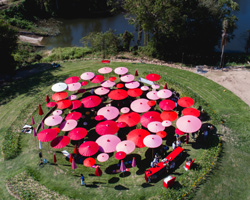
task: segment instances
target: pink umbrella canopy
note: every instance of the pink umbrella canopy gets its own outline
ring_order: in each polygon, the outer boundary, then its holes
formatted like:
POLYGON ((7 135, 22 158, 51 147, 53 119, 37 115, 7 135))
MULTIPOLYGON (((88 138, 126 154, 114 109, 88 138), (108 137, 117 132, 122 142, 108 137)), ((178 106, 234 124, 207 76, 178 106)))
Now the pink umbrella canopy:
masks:
POLYGON ((65 118, 66 121, 69 120, 73 119, 71 120, 77 120, 81 118, 82 114, 79 112, 72 112, 68 114, 65 118))
POLYGON ((61 92, 67 89, 67 84, 62 82, 58 82, 60 83, 57 83, 53 85, 52 85, 51 89, 53 90, 51 91, 57 92, 61 92))
POLYGON ((86 158, 83 163, 84 166, 88 167, 92 167, 95 163, 95 159, 91 157, 87 158, 86 158))
POLYGON ((119 128, 117 125, 118 124, 114 121, 108 120, 106 121, 105 121, 98 123, 96 127, 95 128, 96 132, 100 135, 103 135, 112 134, 112 135, 118 132, 119 128))
POLYGON ((56 102, 50 102, 45 105, 48 107, 52 107, 57 106, 56 102))
POLYGON ((126 90, 120 89, 115 89, 117 90, 112 90, 108 95, 109 98, 113 100, 122 100, 128 97, 128 94, 126 90))
POLYGON ((65 122, 61 123, 60 127, 61 131, 69 131, 73 129, 77 126, 77 121, 75 120, 66 120, 68 121, 63 121, 65 122))
POLYGON ((151 84, 152 89, 154 89, 155 90, 160 88, 161 87, 157 84, 153 84, 152 86, 151 84))
POLYGON ((141 89, 143 91, 148 91, 149 89, 149 87, 147 86, 142 86, 141 89))
POLYGON ((115 107, 111 106, 108 106, 104 107, 98 110, 97 115, 102 115, 106 118, 105 119, 109 120, 113 120, 114 119, 119 115, 119 110, 115 107))
POLYGON ((115 73, 119 75, 123 75, 127 73, 128 71, 129 70, 125 67, 117 67, 114 71, 115 73))
POLYGON ((76 91, 80 89, 81 87, 81 83, 77 82, 78 83, 74 83, 68 84, 68 91, 76 91))
POLYGON ((66 84, 70 84, 75 83, 79 81, 79 77, 75 76, 73 76, 68 78, 64 81, 66 84))
POLYGON ((137 88, 133 89, 129 89, 128 91, 128 95, 132 97, 137 97, 142 95, 143 93, 143 92, 140 88, 137 88))
POLYGON ((112 68, 108 67, 105 67, 101 68, 97 71, 102 74, 106 74, 112 72, 112 68))
POLYGON ((134 112, 130 112, 130 113, 123 114, 118 118, 118 122, 124 122, 130 127, 132 127, 136 125, 140 122, 140 115, 138 113, 134 112))
POLYGON ((109 155, 106 153, 101 153, 97 156, 97 160, 100 162, 104 162, 108 160, 109 159, 109 155))
POLYGON ((178 119, 176 123, 177 128, 186 133, 192 133, 198 131, 201 127, 202 123, 200 119, 194 116, 190 115, 185 115, 187 116, 183 116, 178 119))
POLYGON ((71 95, 67 98, 70 100, 74 100, 78 97, 75 95, 71 95))
POLYGON ((91 95, 91 96, 86 97, 81 100, 81 101, 85 108, 93 108, 97 106, 101 103, 101 99, 100 97, 95 95, 91 95))
POLYGON ((131 112, 129 111, 131 110, 127 107, 122 107, 124 108, 121 108, 120 112, 123 113, 123 114, 131 112))
POLYGON ((126 157, 126 153, 122 151, 120 151, 115 154, 115 158, 119 160, 124 159, 126 157))
POLYGON ((113 135, 107 134, 109 135, 104 135, 99 137, 96 141, 96 142, 99 146, 99 150, 100 152, 109 153, 114 152, 116 149, 117 144, 121 142, 120 138, 114 135, 113 135))
POLYGON ((173 123, 169 120, 164 120, 162 123, 163 126, 166 127, 170 127, 172 124, 173 123))
POLYGON ((101 83, 101 86, 104 87, 109 88, 113 87, 116 83, 112 81, 108 80, 105 81, 101 83))
POLYGON ((158 97, 163 98, 163 99, 168 98, 172 96, 172 91, 171 91, 167 89, 161 89, 163 90, 159 90, 157 93, 158 97))
POLYGON ((108 88, 102 87, 100 87, 94 90, 95 94, 100 95, 100 96, 108 94, 110 90, 108 88))
POLYGON ((103 81, 104 80, 104 76, 100 75, 96 75, 91 81, 93 83, 99 83, 103 81))
POLYGON ((179 104, 177 105, 180 105, 182 107, 189 107, 193 105, 194 104, 194 100, 190 97, 183 97, 179 99, 177 103, 179 104))
POLYGON ((120 171, 123 172, 126 170, 126 167, 123 161, 124 160, 121 160, 120 171))
POLYGON ((128 140, 124 140, 117 144, 116 149, 117 152, 121 151, 127 153, 125 154, 129 154, 133 152, 135 148, 135 143, 132 141, 128 140))
POLYGON ((81 107, 82 104, 80 100, 72 100, 71 103, 71 107, 70 105, 69 109, 74 110, 81 107))
POLYGON ((177 135, 184 135, 185 133, 180 130, 177 128, 176 127, 175 132, 177 135))
POLYGON ((148 100, 146 99, 141 98, 141 99, 134 100, 131 104, 130 106, 131 108, 134 112, 141 113, 149 111, 151 107, 148 105, 148 100))
POLYGON ((145 147, 144 142, 143 144, 143 140, 147 135, 151 135, 150 134, 147 130, 141 129, 133 129, 135 130, 130 131, 128 135, 127 136, 127 140, 134 142, 134 145, 135 143, 136 147, 141 148, 145 147))
POLYGON ((54 139, 57 135, 57 131, 54 129, 45 129, 41 131, 40 131, 37 136, 37 139, 42 142, 48 142, 54 139))
POLYGON ((146 94, 146 95, 148 99, 153 100, 158 100, 159 98, 157 94, 157 91, 151 91, 146 94))
POLYGON ((129 82, 125 84, 125 87, 129 89, 134 89, 139 87, 140 85, 140 83, 136 81, 131 81, 133 82, 129 82))
POLYGON ((159 147, 162 143, 162 138, 160 136, 156 135, 149 135, 147 136, 143 139, 143 141, 144 145, 150 148, 155 148, 159 147))
POLYGON ((84 73, 80 76, 82 80, 89 80, 93 78, 94 78, 95 74, 92 72, 86 72, 84 73))
POLYGON ((72 140, 79 140, 84 138, 87 134, 87 130, 85 128, 79 127, 77 128, 76 128, 72 130, 69 132, 68 137, 72 140))
POLYGON ((69 100, 64 100, 66 99, 55 102, 57 103, 57 108, 60 109, 65 109, 70 107, 71 105, 71 101, 69 100))
POLYGON ((52 96, 52 99, 55 101, 59 101, 64 99, 67 98, 68 94, 67 92, 56 92, 58 93, 54 93, 52 96))
POLYGON ((97 143, 93 141, 87 141, 80 145, 79 149, 79 153, 83 156, 87 156, 85 157, 91 156, 97 153, 99 149, 99 147, 97 143))
POLYGON ((184 110, 183 108, 182 114, 185 115, 191 115, 197 117, 201 116, 200 115, 200 111, 194 108, 185 108, 184 110))
POLYGON ((171 121, 171 122, 176 120, 178 118, 178 114, 174 111, 163 111, 160 116, 161 116, 162 120, 167 120, 171 121))
POLYGON ((159 103, 159 107, 163 110, 165 111, 169 111, 174 109, 176 105, 174 101, 170 100, 166 99, 168 100, 163 100, 159 103))
POLYGON ((155 111, 151 111, 144 113, 141 117, 141 125, 145 127, 146 129, 147 127, 150 122, 157 121, 162 122, 162 120, 160 116, 160 113, 155 111))
POLYGON ((152 121, 154 122, 150 122, 147 127, 149 131, 153 132, 151 133, 156 133, 160 131, 162 131, 166 128, 162 125, 162 123, 158 121, 152 121))
POLYGON ((54 115, 47 117, 44 121, 44 123, 48 126, 55 126, 61 123, 63 119, 60 115, 54 115))
POLYGON ((129 74, 121 76, 120 80, 124 82, 130 82, 134 80, 134 76, 132 74, 129 74))
POLYGON ((66 146, 70 143, 70 138, 67 136, 60 136, 58 137, 57 137, 51 141, 51 147, 55 148, 57 149, 62 148, 66 146))
POLYGON ((146 79, 152 81, 156 81, 160 80, 161 76, 157 74, 151 73, 153 74, 148 74, 146 77, 146 79))
POLYGON ((62 114, 62 110, 55 110, 55 112, 54 110, 52 114, 55 115, 61 115, 62 114))

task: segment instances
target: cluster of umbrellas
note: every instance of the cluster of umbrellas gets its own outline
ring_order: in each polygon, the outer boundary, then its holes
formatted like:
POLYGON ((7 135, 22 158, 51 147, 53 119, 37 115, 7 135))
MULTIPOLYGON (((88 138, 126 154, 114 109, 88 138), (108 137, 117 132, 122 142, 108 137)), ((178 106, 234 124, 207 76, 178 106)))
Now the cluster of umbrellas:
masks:
MULTIPOLYGON (((190 108, 194 103, 193 99, 189 97, 182 97, 176 102, 170 99, 172 95, 172 91, 168 89, 166 82, 163 90, 155 82, 161 79, 161 76, 157 74, 147 74, 146 79, 155 83, 150 86, 146 86, 136 80, 137 72, 133 75, 128 73, 127 67, 118 67, 114 69, 115 76, 104 79, 106 74, 112 73, 113 69, 109 67, 103 67, 98 70, 99 75, 92 72, 85 72, 78 76, 69 77, 65 81, 54 84, 51 88, 55 93, 51 97, 53 101, 51 101, 49 96, 46 97, 47 107, 56 107, 56 110, 42 122, 42 130, 37 135, 37 139, 41 142, 50 142, 51 147, 57 149, 65 147, 72 141, 81 141, 90 137, 87 127, 84 128, 85 123, 80 123, 80 120, 88 117, 88 113, 94 112, 94 118, 90 118, 96 122, 95 131, 99 137, 94 141, 86 141, 79 145, 77 152, 85 158, 83 165, 87 167, 92 167, 95 163, 95 159, 91 157, 97 155, 96 159, 100 162, 106 162, 109 158, 109 153, 115 152, 114 157, 119 160, 123 159, 137 148, 142 148, 146 147, 154 149, 162 145, 162 139, 167 136, 165 128, 171 126, 172 122, 176 120, 176 134, 182 134, 195 132, 201 128, 201 122, 198 117, 200 112, 194 108, 190 108), (130 131, 126 133, 126 139, 122 140, 117 136, 120 129, 128 127, 130 131), (178 105, 184 108, 182 112, 183 116, 178 119, 178 115, 174 110, 178 105), (104 97, 115 103, 116 106, 103 104, 104 97), (90 88, 86 87, 90 82, 100 87, 90 88), (154 110, 155 104, 159 104, 160 111, 154 110), (144 128, 136 128, 139 123, 144 128), (127 107, 122 105, 131 101, 127 107), (87 89, 91 89, 91 93, 86 92, 87 89), (49 127, 44 130, 44 124, 49 127), (61 131, 63 135, 57 136, 61 131), (79 97, 81 93, 85 97, 79 97), (73 91, 75 94, 68 94, 73 91), (85 113, 81 112, 83 109, 85 113)), ((126 168, 121 161, 121 171, 125 171, 126 168)), ((39 116, 44 114, 39 104, 39 116)), ((76 163, 72 159, 72 168, 76 168, 76 163)), ((99 168, 97 173, 101 173, 99 168)), ((132 164, 135 165, 135 160, 132 164)))

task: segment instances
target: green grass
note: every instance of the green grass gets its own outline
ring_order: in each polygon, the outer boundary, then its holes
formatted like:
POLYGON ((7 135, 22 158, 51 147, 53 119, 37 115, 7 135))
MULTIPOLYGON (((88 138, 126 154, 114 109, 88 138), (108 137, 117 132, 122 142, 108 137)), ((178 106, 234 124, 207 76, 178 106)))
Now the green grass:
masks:
MULTIPOLYGON (((229 91, 224 92, 224 88, 213 82, 199 75, 177 69, 160 66, 142 64, 110 63, 112 68, 119 66, 125 66, 129 68, 132 75, 137 68, 139 75, 152 72, 161 74, 163 80, 167 80, 169 88, 173 87, 184 96, 191 91, 201 101, 207 102, 207 110, 216 114, 224 122, 221 126, 217 125, 218 133, 222 137, 224 142, 221 157, 214 171, 209 174, 207 181, 197 187, 197 192, 193 199, 247 199, 249 195, 249 157, 249 141, 246 140, 249 136, 249 107, 237 97, 229 91)), ((131 176, 123 178, 120 174, 114 175, 108 175, 104 174, 100 179, 97 177, 87 176, 94 173, 94 169, 87 168, 79 166, 73 175, 70 166, 63 166, 68 164, 60 152, 56 152, 59 165, 55 166, 48 165, 43 168, 37 168, 38 158, 38 143, 32 135, 21 135, 19 156, 11 160, 4 161, 1 154, 0 171, 5 173, 0 174, 1 180, 5 180, 23 170, 24 166, 28 166, 39 172, 41 179, 38 181, 50 189, 73 198, 96 199, 102 198, 109 199, 127 199, 131 198, 136 199, 144 199, 155 196, 160 199, 166 191, 162 186, 161 180, 152 187, 141 187, 144 182, 143 175, 136 174, 137 168, 131 169, 131 176), (86 184, 95 186, 93 182, 102 182, 102 184, 97 184, 98 188, 82 188, 79 183, 79 174, 83 172, 86 176, 86 184), (107 183, 112 177, 116 177, 119 181, 116 183, 107 183), (125 188, 119 185, 123 185, 127 188, 125 188)), ((104 65, 97 61, 78 61, 61 63, 62 67, 55 70, 50 70, 21 81, 18 81, 6 87, 1 88, 0 125, 1 134, 0 141, 2 142, 4 137, 4 133, 9 129, 19 132, 23 125, 30 122, 30 116, 33 115, 37 124, 40 119, 37 115, 37 107, 39 103, 43 104, 44 111, 47 111, 45 107, 45 100, 46 94, 52 94, 51 85, 56 82, 63 81, 68 77, 74 75, 78 76, 87 71, 95 71, 104 65)), ((203 156, 207 155, 205 149, 200 149, 195 151, 193 150, 189 153, 198 160, 204 160, 203 156)), ((13 199, 9 195, 5 188, 5 181, 0 181, 0 192, 2 195, 1 199, 13 199)), ((181 167, 175 172, 184 174, 185 170, 181 167)), ((171 190, 167 190, 168 193, 181 191, 181 188, 171 190)), ((135 153, 143 153, 141 149, 137 149, 135 153)), ((118 162, 112 159, 110 165, 118 162)), ((46 152, 43 154, 51 160, 53 158, 48 157, 46 152)), ((73 146, 67 148, 73 152, 73 146)), ((190 146, 183 146, 189 150, 190 146)), ((44 148, 46 151, 47 146, 45 143, 44 148)))

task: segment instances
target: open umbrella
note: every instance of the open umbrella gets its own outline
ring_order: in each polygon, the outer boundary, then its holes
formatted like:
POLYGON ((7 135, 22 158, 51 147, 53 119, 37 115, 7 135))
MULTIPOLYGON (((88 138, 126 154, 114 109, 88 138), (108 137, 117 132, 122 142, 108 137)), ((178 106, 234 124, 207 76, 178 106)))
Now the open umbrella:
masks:
POLYGON ((81 118, 82 114, 79 112, 72 112, 68 114, 65 118, 66 121, 69 120, 73 119, 71 120, 77 120, 81 118))
POLYGON ((61 123, 63 119, 60 115, 54 115, 47 117, 44 121, 44 123, 48 126, 55 126, 61 123))
POLYGON ((151 107, 155 106, 156 105, 156 101, 152 100, 148 101, 147 104, 151 107))
POLYGON ((87 130, 85 128, 79 127, 77 128, 76 128, 70 131, 68 135, 68 137, 72 140, 80 140, 84 138, 87 134, 87 130))
POLYGON ((102 169, 101 171, 100 166, 98 166, 95 171, 95 176, 102 176, 102 169))
POLYGON ((168 120, 172 122, 173 121, 177 119, 178 118, 178 114, 174 111, 163 111, 160 116, 161 116, 162 120, 168 120))
POLYGON ((69 109, 74 110, 81 107, 82 104, 80 100, 72 100, 71 103, 71 107, 70 105, 69 109))
POLYGON ((168 100, 163 100, 159 103, 159 107, 163 110, 165 111, 169 111, 174 109, 176 105, 174 101, 170 100, 166 99, 168 100))
POLYGON ((48 107, 48 108, 53 107, 57 105, 56 102, 50 102, 45 105, 48 107))
POLYGON ((167 98, 171 97, 172 95, 172 91, 167 89, 161 89, 163 90, 159 90, 157 93, 157 96, 164 99, 167 98))
POLYGON ((71 105, 71 101, 69 100, 64 100, 66 99, 55 102, 57 103, 57 108, 60 109, 65 109, 70 107, 71 105))
POLYGON ((120 139, 120 138, 114 135, 107 134, 109 135, 104 135, 99 137, 96 141, 96 142, 99 146, 99 151, 103 152, 108 153, 114 152, 116 149, 117 144, 122 141, 120 139))
POLYGON ((127 127, 127 124, 124 122, 118 122, 117 125, 119 128, 123 128, 127 127))
POLYGON ((129 112, 131 113, 126 113, 121 115, 118 119, 118 122, 125 122, 129 127, 133 127, 134 126, 140 122, 140 115, 138 113, 134 112, 129 112))
POLYGON ((129 82, 125 84, 125 87, 129 89, 134 89, 139 87, 140 85, 141 84, 137 81, 131 81, 133 82, 129 82))
POLYGON ((41 104, 39 104, 38 109, 38 113, 40 116, 44 114, 43 110, 42 109, 41 104))
POLYGON ((79 81, 79 77, 75 76, 73 76, 68 78, 64 81, 66 84, 70 84, 75 83, 79 81))
POLYGON ((120 89, 115 89, 117 90, 112 90, 108 95, 109 98, 113 100, 122 100, 126 98, 127 98, 128 94, 126 90, 120 89))
POLYGON ((81 83, 77 82, 78 83, 74 83, 68 84, 67 90, 70 91, 76 91, 80 89, 81 87, 81 83))
POLYGON ((54 93, 52 96, 52 99, 55 101, 59 101, 65 99, 68 95, 68 93, 66 92, 56 92, 58 93, 54 93))
POLYGON ((133 97, 137 97, 142 95, 143 91, 139 88, 134 88, 136 89, 129 89, 127 92, 129 96, 133 97))
POLYGON ((50 129, 55 129, 57 132, 58 134, 60 132, 60 128, 56 127, 50 129))
POLYGON ((92 108, 97 106, 101 103, 101 99, 100 97, 95 95, 91 95, 91 96, 86 97, 81 100, 81 101, 85 108, 92 108))
POLYGON ((103 81, 104 80, 104 76, 100 75, 96 75, 91 81, 93 83, 99 83, 103 81))
POLYGON ((169 120, 164 120, 162 123, 163 126, 166 127, 170 127, 172 124, 173 123, 169 120))
POLYGON ((96 122, 97 121, 101 121, 105 119, 103 115, 98 115, 96 116, 95 117, 96 122))
POLYGON ((186 133, 192 133, 198 131, 201 127, 202 123, 200 119, 194 116, 190 115, 185 115, 187 116, 183 116, 178 119, 176 123, 177 128, 178 128, 182 131, 186 133))
POLYGON ((160 80, 161 76, 157 74, 151 73, 153 74, 148 74, 146 77, 147 80, 152 81, 156 81, 160 80))
POLYGON ((119 115, 119 111, 116 107, 112 106, 108 106, 104 107, 98 110, 97 115, 102 115, 106 118, 105 119, 109 120, 113 120, 114 119, 119 115))
POLYGON ((108 67, 105 67, 101 68, 97 71, 102 74, 106 74, 112 72, 112 68, 108 67))
POLYGON ((92 72, 86 72, 84 73, 80 76, 82 80, 90 80, 91 79, 96 75, 92 72))
POLYGON ((87 158, 86 158, 83 163, 84 166, 88 167, 92 167, 95 163, 95 159, 91 157, 87 158))
POLYGON ((61 92, 67 89, 67 84, 62 82, 60 82, 55 84, 51 87, 52 91, 57 92, 61 92))
POLYGON ((79 153, 76 145, 75 144, 74 150, 74 154, 77 155, 79 153))
POLYGON ((80 154, 83 156, 91 156, 97 153, 99 149, 99 147, 97 143, 93 141, 87 141, 80 145, 79 149, 78 149, 80 154))
POLYGON ((166 128, 162 125, 162 123, 158 121, 152 121, 154 122, 150 122, 147 126, 148 130, 152 132, 152 133, 156 133, 160 131, 162 131, 166 128))
POLYGON ((142 86, 141 89, 143 91, 148 91, 149 89, 149 87, 147 86, 142 86))
POLYGON ((120 151, 115 154, 115 158, 119 160, 124 159, 126 157, 126 153, 122 151, 120 151))
POLYGON ((177 105, 180 105, 182 107, 189 107, 193 105, 194 104, 194 100, 190 97, 183 97, 179 99, 177 103, 179 104, 177 105))
POLYGON ((77 121, 75 120, 66 120, 68 121, 63 121, 65 122, 61 123, 60 127, 61 131, 69 131, 73 129, 77 126, 77 121))
POLYGON ((101 62, 105 64, 111 63, 110 62, 110 60, 102 60, 101 62))
POLYGON ((98 123, 96 127, 95 128, 96 132, 100 135, 112 134, 112 135, 118 132, 119 128, 117 125, 118 124, 114 121, 109 120, 105 121, 98 123))
POLYGON ((143 139, 143 141, 144 145, 150 148, 155 148, 159 147, 162 143, 162 138, 160 136, 156 135, 149 135, 147 136, 143 139))
POLYGON ((124 140, 117 144, 116 149, 117 152, 126 152, 124 153, 129 154, 133 152, 135 148, 135 143, 132 141, 128 140, 124 140))
POLYGON ((182 114, 185 115, 191 115, 197 117, 201 116, 200 115, 200 111, 194 108, 186 108, 182 110, 182 114))
POLYGON ((124 107, 120 109, 120 112, 124 114, 127 113, 131 112, 129 111, 131 110, 127 107, 124 107))
POLYGON ((141 125, 145 127, 146 129, 147 127, 150 122, 157 121, 162 122, 162 120, 160 116, 160 113, 155 111, 151 111, 144 113, 141 117, 141 125))
POLYGON ((54 139, 57 135, 57 131, 54 129, 45 129, 41 131, 40 131, 37 136, 37 139, 42 142, 48 142, 54 139))
POLYGON ((118 78, 115 77, 110 77, 109 80, 113 82, 118 78))
POLYGON ((153 100, 158 100, 159 98, 157 95, 157 91, 151 91, 146 94, 146 95, 148 99, 153 100))
POLYGON ((176 127, 175 132, 177 135, 184 135, 185 133, 180 130, 177 128, 176 127))
POLYGON ((100 96, 108 94, 110 90, 108 88, 102 87, 100 87, 94 90, 95 94, 100 95, 100 96))
POLYGON ((127 136, 127 140, 131 141, 135 143, 136 147, 141 148, 145 147, 144 142, 143 144, 143 140, 147 135, 151 135, 150 134, 147 130, 141 129, 135 129, 131 131, 130 131, 128 135, 127 136))
POLYGON ((116 68, 115 68, 114 72, 119 75, 123 75, 127 73, 128 71, 129 70, 125 67, 118 67, 116 68))
POLYGON ((70 138, 67 136, 60 136, 58 137, 57 137, 51 141, 51 147, 55 148, 57 149, 62 148, 66 146, 70 143, 70 138))
POLYGON ((109 159, 109 155, 106 153, 101 153, 97 156, 97 160, 100 162, 104 162, 108 160, 109 159))
POLYGON ((107 81, 103 81, 101 84, 102 87, 110 88, 114 86, 116 83, 114 81, 106 80, 107 81))
POLYGON ((167 135, 168 134, 164 131, 160 131, 155 134, 161 137, 161 138, 165 138, 167 135))
POLYGON ((131 74, 126 74, 128 75, 124 75, 120 77, 120 80, 124 82, 130 82, 134 80, 134 76, 131 74))
POLYGON ((141 99, 134 100, 131 104, 130 106, 133 111, 139 113, 141 113, 149 111, 151 107, 147 104, 148 102, 148 100, 146 99, 141 98, 141 99))
POLYGON ((82 81, 81 84, 83 86, 85 86, 89 83, 86 81, 82 81))
POLYGON ((160 88, 161 87, 157 84, 154 84, 150 86, 153 88, 151 89, 155 90, 160 88))
POLYGON ((52 114, 55 115, 61 115, 62 114, 62 110, 55 110, 55 112, 54 110, 52 114))
POLYGON ((125 85, 121 83, 117 83, 119 84, 116 84, 116 87, 119 89, 123 88, 124 86, 125 85))
POLYGON ((70 100, 74 100, 78 97, 75 95, 71 95, 67 98, 70 100))

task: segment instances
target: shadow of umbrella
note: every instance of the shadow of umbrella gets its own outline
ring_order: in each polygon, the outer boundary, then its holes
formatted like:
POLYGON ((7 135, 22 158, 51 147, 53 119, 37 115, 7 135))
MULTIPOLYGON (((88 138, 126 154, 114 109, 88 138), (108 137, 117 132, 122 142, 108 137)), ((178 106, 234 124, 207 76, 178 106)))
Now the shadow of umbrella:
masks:
POLYGON ((118 185, 113 188, 116 190, 128 190, 130 189, 121 185, 118 185))
POLYGON ((108 180, 108 183, 112 184, 116 183, 121 179, 117 177, 112 177, 112 178, 108 180))

